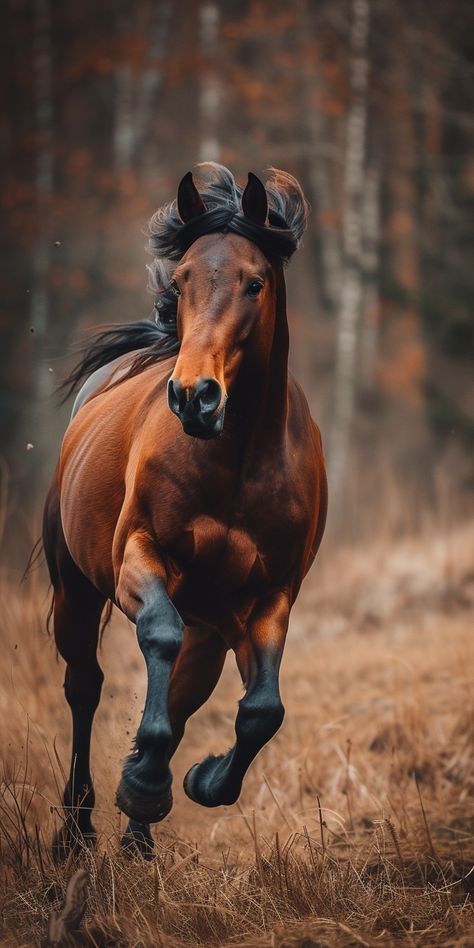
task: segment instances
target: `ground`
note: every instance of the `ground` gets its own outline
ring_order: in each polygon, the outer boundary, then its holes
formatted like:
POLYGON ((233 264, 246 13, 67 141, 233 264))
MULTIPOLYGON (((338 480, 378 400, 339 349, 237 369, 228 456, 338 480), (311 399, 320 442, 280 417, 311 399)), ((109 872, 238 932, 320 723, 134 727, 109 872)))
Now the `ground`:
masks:
POLYGON ((49 856, 50 837, 61 820, 59 793, 68 764, 69 714, 62 691, 63 667, 44 628, 46 586, 40 570, 19 588, 4 574, 0 722, 3 768, 0 796, 0 894, 2 945, 42 944, 51 915, 60 908, 68 882, 80 866, 87 870, 87 909, 78 934, 59 942, 51 935, 47 943, 101 945, 232 945, 283 948, 362 945, 469 945, 474 943, 472 907, 468 897, 474 880, 473 663, 474 572, 472 528, 433 523, 416 537, 385 540, 362 550, 328 548, 312 570, 295 609, 282 669, 282 695, 287 713, 282 729, 252 765, 238 805, 206 811, 185 797, 181 781, 187 769, 210 752, 221 752, 230 747, 240 686, 233 660, 228 661, 215 695, 190 723, 174 762, 174 810, 155 830, 156 859, 149 863, 125 860, 117 849, 124 820, 113 804, 122 758, 128 752, 144 702, 144 667, 132 626, 117 614, 105 634, 100 659, 107 678, 94 730, 93 765, 97 797, 96 824, 100 832, 98 853, 84 851, 78 861, 56 868, 49 856))

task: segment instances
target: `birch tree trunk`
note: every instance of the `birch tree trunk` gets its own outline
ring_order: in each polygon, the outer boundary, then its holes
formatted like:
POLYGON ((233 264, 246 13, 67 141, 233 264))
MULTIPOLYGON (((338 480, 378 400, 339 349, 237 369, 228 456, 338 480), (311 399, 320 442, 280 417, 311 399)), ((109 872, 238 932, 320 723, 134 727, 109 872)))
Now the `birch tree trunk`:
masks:
POLYGON ((344 513, 343 505, 350 449, 350 443, 354 411, 356 375, 356 358, 363 294, 362 263, 362 206, 366 144, 368 74, 368 36, 370 12, 369 0, 352 0, 350 84, 351 96, 347 127, 344 184, 343 255, 341 299, 338 319, 333 423, 331 432, 329 458, 329 478, 332 509, 332 522, 336 528, 342 524, 344 513))
POLYGON ((152 124, 152 116, 159 113, 159 106, 158 97, 163 81, 163 62, 169 37, 173 11, 174 9, 173 0, 161 0, 152 7, 152 21, 150 25, 150 41, 147 57, 147 64, 141 78, 136 109, 134 148, 136 159, 140 153, 143 157, 142 164, 145 170, 150 170, 156 174, 156 166, 160 163, 161 155, 157 154, 156 139, 151 132, 152 124))
POLYGON ((38 222, 38 232, 33 254, 33 282, 31 296, 30 320, 35 339, 36 358, 34 372, 34 388, 36 397, 40 402, 50 390, 48 373, 44 358, 44 347, 48 332, 50 316, 50 305, 48 287, 48 278, 50 266, 51 240, 50 222, 53 186, 53 124, 52 79, 51 18, 50 0, 35 0, 34 13, 34 69, 36 156, 35 185, 38 222))
POLYGON ((218 129, 220 94, 218 71, 216 67, 217 44, 219 20, 220 15, 218 3, 214 0, 206 0, 200 8, 199 15, 199 39, 200 49, 204 62, 199 98, 200 118, 200 134, 199 161, 213 160, 218 162, 220 155, 220 147, 218 129))
MULTIPOLYGON (((162 65, 161 61, 165 52, 173 6, 172 0, 162 0, 150 6, 149 41, 146 63, 138 80, 134 76, 129 64, 121 62, 116 71, 115 78, 116 92, 115 96, 114 157, 116 171, 126 171, 140 164, 147 165, 152 161, 153 149, 145 147, 150 131, 150 119, 154 108, 158 106, 157 97, 163 77, 162 65)), ((125 35, 130 31, 130 18, 126 15, 121 22, 119 32, 125 35)))
POLYGON ((362 307, 363 315, 360 345, 360 378, 362 389, 368 392, 373 391, 375 383, 380 315, 380 306, 378 281, 379 267, 380 211, 380 182, 378 165, 373 162, 369 167, 365 177, 362 212, 363 230, 363 254, 362 258, 364 281, 363 303, 362 307))
MULTIPOLYGON (((324 80, 321 68, 313 68, 309 77, 304 62, 301 68, 304 125, 309 146, 309 160, 307 164, 307 173, 310 185, 310 190, 319 220, 318 237, 320 248, 324 302, 328 304, 332 312, 338 312, 340 302, 342 261, 340 235, 335 224, 337 199, 334 193, 334 177, 329 171, 335 158, 331 144, 331 134, 326 116, 322 112, 320 103, 323 97, 323 86, 324 80), (329 223, 332 217, 334 223, 329 223)), ((314 34, 315 28, 308 5, 308 0, 300 0, 298 7, 298 21, 299 39, 302 46, 314 34)))
MULTIPOLYGON (((33 51, 32 78, 34 109, 35 160, 34 179, 37 228, 32 254, 32 276, 29 313, 32 349, 31 383, 32 397, 16 434, 21 460, 15 462, 15 477, 28 479, 34 471, 35 486, 42 486, 55 435, 51 422, 49 399, 52 391, 52 376, 48 370, 46 347, 51 341, 51 307, 49 283, 52 242, 51 220, 53 209, 53 127, 51 9, 50 0, 35 0, 33 8, 33 51)), ((29 496, 21 499, 28 506, 29 496)))
POLYGON ((128 64, 122 63, 117 68, 115 75, 115 114, 113 150, 115 170, 119 172, 127 171, 131 165, 135 139, 133 81, 131 68, 128 64))

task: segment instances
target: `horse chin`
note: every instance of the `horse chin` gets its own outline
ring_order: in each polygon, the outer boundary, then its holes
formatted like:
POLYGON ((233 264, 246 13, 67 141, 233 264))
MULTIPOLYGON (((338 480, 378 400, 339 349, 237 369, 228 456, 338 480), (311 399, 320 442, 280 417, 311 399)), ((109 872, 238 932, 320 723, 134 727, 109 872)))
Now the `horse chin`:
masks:
POLYGON ((202 440, 210 440, 217 437, 221 434, 223 428, 225 412, 221 410, 214 418, 210 424, 204 424, 197 420, 186 420, 182 422, 183 430, 186 435, 202 440))
POLYGON ((222 424, 214 425, 209 427, 187 422, 183 424, 183 429, 184 433, 191 437, 202 440, 209 440, 219 436, 222 429, 222 424))

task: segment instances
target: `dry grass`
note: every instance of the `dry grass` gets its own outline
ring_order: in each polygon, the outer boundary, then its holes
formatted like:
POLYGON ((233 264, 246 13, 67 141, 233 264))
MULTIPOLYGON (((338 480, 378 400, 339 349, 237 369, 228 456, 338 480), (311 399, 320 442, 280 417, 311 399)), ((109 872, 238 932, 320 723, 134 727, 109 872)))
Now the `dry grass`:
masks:
MULTIPOLYGON (((71 945, 232 945, 283 948, 362 945, 472 945, 474 941, 469 893, 474 877, 474 822, 472 630, 474 608, 473 531, 466 526, 450 533, 430 530, 420 537, 356 552, 347 550, 325 555, 307 583, 296 609, 282 669, 282 693, 288 716, 280 733, 261 754, 248 775, 239 805, 211 810, 201 809, 186 798, 180 784, 187 767, 210 752, 220 752, 231 744, 239 681, 231 660, 212 699, 190 724, 174 763, 175 806, 169 818, 156 828, 156 859, 149 864, 124 859, 118 852, 121 818, 113 803, 121 757, 128 751, 143 703, 144 674, 132 627, 117 615, 101 649, 106 681, 94 732, 93 761, 97 795, 98 853, 83 852, 80 864, 89 874, 87 914, 71 945)), ((61 689, 63 669, 43 631, 45 587, 36 579, 20 591, 4 583, 0 723, 4 778, 0 795, 0 906, 4 945, 41 944, 52 912, 57 912, 77 864, 54 867, 47 847, 61 816, 57 791, 68 763, 69 717, 61 689)))

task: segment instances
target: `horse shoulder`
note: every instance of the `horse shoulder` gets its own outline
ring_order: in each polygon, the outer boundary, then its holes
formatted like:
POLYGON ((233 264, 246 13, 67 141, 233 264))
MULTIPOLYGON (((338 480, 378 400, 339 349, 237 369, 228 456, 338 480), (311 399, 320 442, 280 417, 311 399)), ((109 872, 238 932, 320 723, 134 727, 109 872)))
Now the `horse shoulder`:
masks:
POLYGON ((67 544, 74 561, 95 585, 110 595, 113 573, 111 550, 117 526, 130 504, 133 508, 133 493, 130 489, 142 426, 141 419, 144 414, 141 408, 153 383, 144 375, 122 380, 115 386, 97 391, 77 410, 66 431, 61 450, 59 469, 59 484, 62 521, 67 544))

